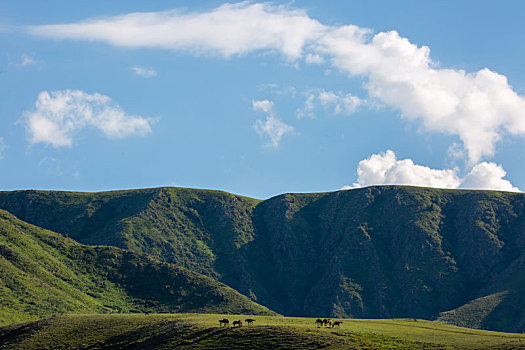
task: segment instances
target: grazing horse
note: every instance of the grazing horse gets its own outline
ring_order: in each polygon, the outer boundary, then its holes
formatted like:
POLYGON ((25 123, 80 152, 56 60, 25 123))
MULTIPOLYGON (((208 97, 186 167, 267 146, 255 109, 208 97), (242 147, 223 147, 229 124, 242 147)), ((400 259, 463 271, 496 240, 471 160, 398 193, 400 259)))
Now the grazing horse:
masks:
POLYGON ((340 325, 344 322, 340 321, 335 321, 334 323, 333 321, 332 328, 334 327, 337 326, 340 328, 340 325))
POLYGON ((323 319, 322 322, 324 326, 326 326, 330 327, 332 324, 332 320, 330 319, 323 319))
POLYGON ((229 320, 225 318, 220 320, 219 321, 221 327, 224 326, 226 327, 229 326, 229 320))
POLYGON ((238 326, 238 327, 242 327, 242 321, 240 320, 236 320, 238 321, 233 321, 233 327, 238 326))
POLYGON ((249 319, 245 319, 245 323, 249 326, 252 325, 255 320, 250 318, 249 319))
POLYGON ((323 325, 323 320, 322 320, 318 318, 315 322, 315 324, 319 327, 321 327, 322 323, 323 325))

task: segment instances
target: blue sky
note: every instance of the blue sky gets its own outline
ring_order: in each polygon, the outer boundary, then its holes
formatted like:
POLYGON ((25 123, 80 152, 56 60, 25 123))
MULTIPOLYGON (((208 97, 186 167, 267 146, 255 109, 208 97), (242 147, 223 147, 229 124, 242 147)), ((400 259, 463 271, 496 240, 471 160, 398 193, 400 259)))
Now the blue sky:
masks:
POLYGON ((525 190, 524 144, 525 128, 525 29, 522 23, 524 2, 442 1, 316 1, 227 3, 219 1, 88 1, 4 1, 0 3, 0 189, 58 189, 87 191, 164 186, 211 188, 261 198, 287 192, 320 192, 378 184, 406 184, 438 187, 525 190))

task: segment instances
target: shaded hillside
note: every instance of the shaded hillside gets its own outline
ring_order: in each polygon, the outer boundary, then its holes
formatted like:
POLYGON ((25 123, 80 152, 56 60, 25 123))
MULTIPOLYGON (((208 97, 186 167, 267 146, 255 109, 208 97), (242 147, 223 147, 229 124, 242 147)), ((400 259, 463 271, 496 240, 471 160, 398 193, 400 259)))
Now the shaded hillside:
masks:
POLYGON ((0 193, 0 206, 27 221, 66 234, 84 243, 95 244, 110 244, 151 255, 218 279, 269 308, 287 315, 355 317, 406 317, 433 318, 449 310, 456 310, 441 317, 448 322, 496 330, 517 331, 525 329, 525 314, 515 311, 525 287, 519 278, 524 274, 523 257, 525 250, 525 196, 520 193, 448 190, 395 186, 377 186, 367 188, 319 194, 285 194, 262 202, 221 192, 173 188, 166 188, 98 193, 20 191, 0 193), (495 294, 490 309, 476 307, 459 308, 478 299, 495 294), (468 322, 481 317, 482 322, 468 322))
MULTIPOLYGON (((440 312, 456 308, 473 299, 500 292, 505 292, 504 302, 492 310, 473 314, 484 321, 478 324, 466 323, 461 325, 490 329, 520 331, 525 328, 525 314, 519 296, 523 295, 525 287, 517 278, 525 273, 523 258, 525 240, 524 215, 524 194, 481 191, 457 191, 404 187, 372 187, 370 188, 317 195, 282 195, 264 202, 257 209, 259 238, 243 249, 258 251, 264 246, 275 273, 266 277, 278 286, 275 290, 282 293, 289 308, 285 313, 316 315, 326 313, 342 317, 411 317, 432 318, 440 312)), ((458 324, 458 317, 449 317, 447 321, 458 324)))
POLYGON ((488 329, 505 329, 524 332, 525 326, 525 254, 523 254, 500 273, 495 275, 482 291, 477 294, 482 296, 475 299, 453 310, 440 313, 438 320, 449 323, 465 327, 488 329))
POLYGON ((159 262, 146 256, 112 247, 104 246, 95 247, 83 245, 52 232, 33 226, 22 221, 0 209, 0 323, 26 320, 63 313, 80 312, 95 312, 99 313, 120 312, 240 312, 272 314, 268 310, 254 303, 230 288, 212 279, 173 265, 159 262))

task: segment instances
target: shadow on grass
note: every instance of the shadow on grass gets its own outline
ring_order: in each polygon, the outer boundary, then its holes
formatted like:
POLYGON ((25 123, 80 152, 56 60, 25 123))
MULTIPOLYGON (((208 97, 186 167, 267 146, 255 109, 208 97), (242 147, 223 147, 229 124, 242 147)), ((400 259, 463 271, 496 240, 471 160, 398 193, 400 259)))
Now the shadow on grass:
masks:
POLYGON ((107 339, 103 342, 100 342, 89 347, 90 350, 99 349, 154 349, 159 348, 173 341, 192 333, 197 328, 191 324, 185 324, 178 320, 169 320, 146 325, 138 328, 107 339))
POLYGON ((171 320, 145 326, 123 333, 91 346, 89 350, 102 349, 169 349, 173 348, 180 349, 234 349, 238 348, 257 349, 320 349, 332 346, 333 341, 325 337, 311 334, 302 334, 286 327, 261 326, 236 328, 221 328, 215 327, 203 329, 192 324, 186 324, 179 320, 171 320))
POLYGON ((0 347, 5 348, 11 348, 11 346, 14 346, 25 339, 29 338, 43 328, 48 324, 47 320, 43 320, 35 322, 34 321, 25 323, 5 326, 0 328, 0 347))

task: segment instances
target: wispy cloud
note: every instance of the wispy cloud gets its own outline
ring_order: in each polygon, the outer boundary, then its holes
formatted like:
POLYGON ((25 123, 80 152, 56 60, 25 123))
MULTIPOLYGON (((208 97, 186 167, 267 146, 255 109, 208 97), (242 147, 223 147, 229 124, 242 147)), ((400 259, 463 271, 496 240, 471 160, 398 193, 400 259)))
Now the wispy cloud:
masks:
POLYGON ((369 29, 352 25, 336 26, 326 26, 308 16, 305 11, 285 6, 276 6, 266 3, 241 2, 236 4, 226 4, 210 11, 186 13, 176 10, 161 12, 135 13, 69 24, 56 24, 30 27, 29 31, 37 35, 61 39, 75 39, 96 40, 119 46, 157 48, 186 51, 198 54, 240 55, 262 50, 282 53, 288 60, 297 61, 303 59, 308 63, 328 63, 351 76, 359 76, 365 79, 364 86, 370 97, 393 109, 398 110, 404 119, 420 121, 423 130, 458 136, 467 152, 467 156, 471 165, 483 158, 493 156, 496 143, 506 134, 525 136, 525 98, 517 94, 509 84, 506 77, 486 68, 478 71, 469 73, 462 70, 443 68, 431 58, 429 47, 415 45, 395 31, 374 33, 369 29))
POLYGON ((130 136, 143 136, 151 132, 152 119, 127 115, 118 105, 113 103, 109 97, 97 93, 91 94, 78 90, 65 90, 61 91, 44 91, 39 94, 33 110, 24 112, 22 119, 30 144, 41 143, 49 144, 55 147, 72 147, 74 136, 84 128, 90 127, 100 130, 109 138, 122 138, 130 136))
POLYGON ((22 66, 26 66, 33 65, 36 63, 34 59, 30 56, 26 54, 23 54, 21 57, 20 65, 22 66))
POLYGON ((490 162, 482 162, 474 165, 470 171, 463 177, 459 176, 458 169, 436 169, 416 164, 410 159, 397 160, 394 152, 388 149, 385 153, 375 154, 359 163, 357 171, 358 177, 357 182, 350 186, 345 186, 344 189, 356 188, 374 185, 381 185, 385 184, 398 185, 409 185, 440 188, 448 188, 479 189, 509 191, 515 192, 520 191, 517 187, 513 186, 511 182, 505 179, 506 173, 501 165, 490 162))
POLYGON ((302 108, 297 111, 297 117, 300 118, 306 117, 311 118, 316 118, 316 110, 320 107, 325 110, 329 110, 333 115, 349 115, 355 113, 358 109, 366 104, 366 100, 360 98, 349 93, 345 93, 338 91, 327 91, 323 89, 310 90, 306 95, 306 99, 302 108))
POLYGON ((269 114, 273 115, 274 113, 274 104, 272 101, 266 100, 261 100, 257 101, 252 101, 252 107, 254 111, 261 111, 267 114, 269 114))
POLYGON ((132 67, 131 66, 131 70, 137 75, 142 77, 149 78, 157 76, 157 71, 155 70, 156 69, 143 67, 136 65, 132 67))
POLYGON ((285 86, 281 86, 277 84, 273 83, 265 83, 267 84, 262 84, 258 86, 258 90, 261 91, 269 91, 274 94, 281 95, 287 95, 293 98, 295 98, 297 94, 297 89, 293 86, 289 85, 285 86))
POLYGON ((323 28, 318 21, 311 19, 301 10, 292 9, 287 6, 273 6, 267 3, 260 4, 248 2, 234 4, 225 4, 208 12, 196 13, 187 13, 176 10, 157 12, 134 13, 101 19, 93 19, 79 23, 33 26, 28 28, 32 34, 63 39, 76 39, 99 40, 114 45, 130 47, 152 47, 187 51, 197 53, 216 53, 226 56, 248 53, 257 50, 277 50, 292 59, 300 57, 305 43, 323 28))
POLYGON ((308 53, 305 57, 305 62, 309 64, 321 64, 325 62, 324 58, 318 54, 310 53, 308 53))
POLYGON ((277 149, 282 138, 286 134, 293 133, 294 129, 293 127, 284 123, 275 117, 274 108, 274 102, 267 100, 262 100, 258 101, 252 101, 252 107, 254 111, 259 111, 263 112, 267 115, 265 121, 259 120, 254 125, 255 130, 259 135, 266 136, 269 140, 268 145, 277 149))

